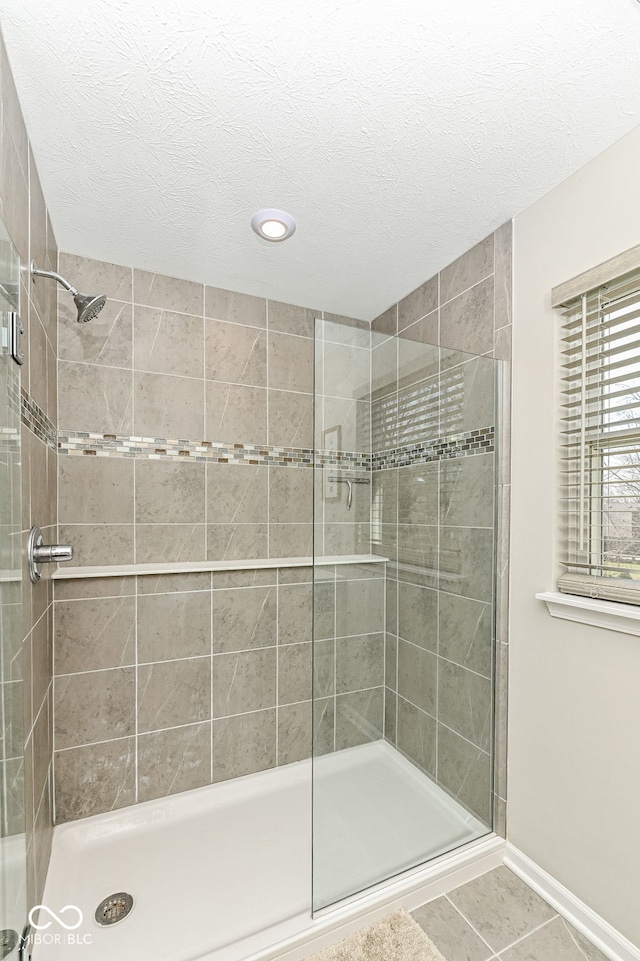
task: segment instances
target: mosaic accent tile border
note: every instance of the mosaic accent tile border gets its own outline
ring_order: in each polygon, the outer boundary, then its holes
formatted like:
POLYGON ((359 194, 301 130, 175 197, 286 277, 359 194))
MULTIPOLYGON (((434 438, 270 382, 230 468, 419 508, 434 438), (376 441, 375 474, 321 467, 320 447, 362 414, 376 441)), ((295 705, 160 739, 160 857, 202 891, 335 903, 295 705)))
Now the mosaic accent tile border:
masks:
MULTIPOLYGON (((314 466, 314 450, 308 449, 273 447, 268 445, 252 445, 142 437, 67 431, 58 434, 58 453, 75 456, 101 456, 155 459, 165 459, 173 461, 187 460, 219 463, 310 468, 314 466)), ((366 471, 370 469, 370 455, 366 453, 323 451, 316 452, 316 465, 366 471)))
POLYGON ((399 448, 374 453, 371 458, 372 470, 379 470, 463 457, 481 453, 493 452, 495 448, 495 427, 484 428, 399 448))
POLYGON ((54 425, 43 410, 34 401, 24 388, 21 388, 21 422, 36 435, 41 440, 47 444, 54 450, 57 448, 57 432, 54 425))
MULTIPOLYGON (((66 455, 155 459, 159 460, 209 462, 221 464, 280 466, 311 469, 314 465, 314 450, 307 449, 197 441, 67 431, 58 433, 58 453, 66 455)), ((413 464, 461 457, 494 450, 494 427, 455 435, 374 453, 315 450, 315 466, 368 472, 413 464)))

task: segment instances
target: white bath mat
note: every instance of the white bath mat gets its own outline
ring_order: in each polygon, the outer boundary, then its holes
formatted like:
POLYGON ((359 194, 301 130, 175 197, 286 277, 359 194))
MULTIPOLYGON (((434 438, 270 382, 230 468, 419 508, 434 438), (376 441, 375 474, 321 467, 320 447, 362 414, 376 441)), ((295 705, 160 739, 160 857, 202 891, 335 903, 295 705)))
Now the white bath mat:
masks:
POLYGON ((400 910, 357 932, 338 944, 312 956, 308 961, 447 961, 417 923, 407 912, 400 910))

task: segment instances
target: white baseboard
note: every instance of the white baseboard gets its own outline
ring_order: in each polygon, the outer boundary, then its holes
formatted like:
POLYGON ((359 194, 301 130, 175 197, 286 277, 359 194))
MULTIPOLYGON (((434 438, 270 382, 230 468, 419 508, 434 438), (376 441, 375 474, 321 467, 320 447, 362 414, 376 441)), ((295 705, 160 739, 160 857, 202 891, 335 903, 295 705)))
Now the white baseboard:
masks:
POLYGON ((542 897, 612 961, 640 961, 640 950, 607 922, 550 875, 513 845, 507 842, 505 852, 504 863, 508 867, 542 897))

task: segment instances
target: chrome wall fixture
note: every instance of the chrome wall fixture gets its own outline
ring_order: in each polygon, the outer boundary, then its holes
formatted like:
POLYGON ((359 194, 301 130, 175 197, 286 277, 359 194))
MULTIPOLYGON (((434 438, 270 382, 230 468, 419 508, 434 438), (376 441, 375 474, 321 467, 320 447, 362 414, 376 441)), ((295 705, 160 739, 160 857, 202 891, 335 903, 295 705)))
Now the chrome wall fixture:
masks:
POLYGON ((347 510, 350 511, 352 506, 353 498, 353 484, 369 484, 370 482, 368 478, 345 478, 337 476, 331 476, 328 483, 345 484, 348 486, 347 502, 347 510))
POLYGON ((66 545, 44 545, 42 531, 34 525, 29 532, 27 547, 27 555, 30 580, 36 584, 41 578, 41 571, 40 566, 44 563, 52 563, 67 562, 73 560, 73 547, 66 545))

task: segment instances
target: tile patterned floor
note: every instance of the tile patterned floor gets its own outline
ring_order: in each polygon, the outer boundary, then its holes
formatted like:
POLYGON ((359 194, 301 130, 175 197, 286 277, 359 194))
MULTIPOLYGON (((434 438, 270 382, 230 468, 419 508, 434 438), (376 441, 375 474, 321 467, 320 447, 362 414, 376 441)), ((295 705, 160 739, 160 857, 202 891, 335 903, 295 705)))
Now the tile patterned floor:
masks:
POLYGON ((413 916, 448 961, 554 961, 607 961, 606 957, 529 887, 506 867, 502 866, 413 911, 413 916))

